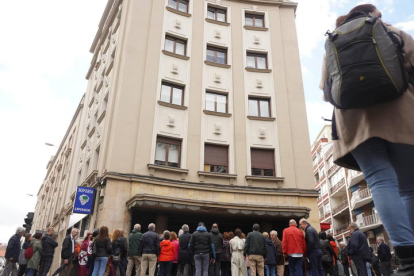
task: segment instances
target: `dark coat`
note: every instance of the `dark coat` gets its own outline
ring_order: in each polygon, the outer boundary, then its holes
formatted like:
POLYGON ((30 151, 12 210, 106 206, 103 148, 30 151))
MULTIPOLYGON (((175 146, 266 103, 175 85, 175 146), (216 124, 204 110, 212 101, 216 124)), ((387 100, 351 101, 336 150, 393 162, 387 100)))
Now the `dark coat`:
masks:
POLYGON ((349 265, 348 256, 348 252, 345 246, 343 249, 340 249, 340 253, 341 263, 344 265, 349 265))
POLYGON ((160 241, 159 237, 157 233, 153 231, 148 231, 142 235, 140 244, 138 252, 138 255, 147 254, 155 254, 159 257, 160 251, 160 241))
POLYGON ((216 258, 214 246, 212 243, 212 239, 210 233, 209 234, 204 226, 199 226, 195 232, 193 234, 190 241, 190 251, 194 254, 205 253, 209 253, 214 260, 216 258))
POLYGON ((112 245, 111 241, 108 236, 105 240, 101 241, 97 239, 94 240, 94 242, 93 246, 97 247, 96 248, 96 257, 108 257, 108 256, 113 254, 112 245))
POLYGON ((55 248, 59 245, 58 244, 50 235, 46 234, 45 234, 42 239, 42 258, 44 258, 48 259, 53 258, 55 248))
POLYGON ((139 230, 133 229, 133 230, 129 237, 129 247, 128 256, 139 256, 138 253, 138 249, 141 241, 142 235, 142 234, 139 230))
POLYGON ((118 256, 125 257, 127 253, 127 249, 124 240, 125 239, 119 238, 118 239, 112 242, 112 249, 113 255, 118 256))
POLYGON ((322 253, 322 261, 327 262, 333 262, 333 261, 334 256, 336 260, 336 255, 334 250, 332 247, 332 246, 328 240, 320 240, 320 245, 322 253))
POLYGON ((219 229, 215 228, 213 229, 212 229, 210 233, 212 242, 214 245, 216 252, 216 254, 221 254, 223 245, 223 237, 222 235, 219 231, 219 229))
POLYGON ((230 242, 228 240, 224 240, 223 242, 223 246, 221 256, 221 262, 230 262, 231 260, 230 246, 230 242))
POLYGON ((64 240, 62 245, 61 256, 62 259, 70 259, 72 256, 74 252, 71 250, 74 250, 74 243, 72 248, 72 242, 71 235, 68 235, 64 240))
POLYGON ((9 240, 6 250, 5 256, 6 260, 8 260, 12 258, 12 262, 16 263, 18 262, 21 248, 20 242, 21 236, 17 234, 14 234, 9 240))
POLYGON ((265 265, 276 265, 277 263, 277 252, 275 247, 273 243, 270 239, 266 239, 267 252, 265 265))
POLYGON ((306 243, 307 255, 308 255, 315 249, 320 249, 320 243, 319 236, 316 230, 310 225, 309 224, 305 230, 305 239, 306 243))
POLYGON ((193 260, 192 255, 190 251, 189 246, 192 236, 190 233, 186 232, 184 232, 179 238, 179 245, 180 245, 178 261, 179 264, 191 264, 193 260))
POLYGON ((283 265, 285 264, 284 259, 282 248, 282 241, 281 241, 277 238, 278 239, 273 242, 277 252, 277 265, 283 265))
POLYGON ((390 249, 388 245, 383 242, 378 246, 378 257, 381 262, 384 262, 392 260, 390 259, 392 258, 390 249))
POLYGON ((258 255, 262 256, 266 259, 267 251, 266 240, 262 234, 258 231, 255 231, 248 233, 245 243, 245 245, 243 253, 245 256, 248 255, 258 255))
POLYGON ((368 244, 366 237, 361 231, 357 230, 355 230, 351 235, 351 237, 347 246, 347 248, 348 252, 351 257, 356 256, 358 256, 367 262, 371 261, 371 253, 369 249, 368 244))

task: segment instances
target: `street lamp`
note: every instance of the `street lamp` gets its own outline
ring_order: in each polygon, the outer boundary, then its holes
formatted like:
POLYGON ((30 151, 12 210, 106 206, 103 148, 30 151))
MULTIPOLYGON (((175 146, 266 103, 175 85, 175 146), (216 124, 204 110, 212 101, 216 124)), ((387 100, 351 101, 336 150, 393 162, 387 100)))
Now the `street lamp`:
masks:
POLYGON ((56 147, 54 144, 48 143, 46 141, 45 145, 48 146, 52 147, 56 147))

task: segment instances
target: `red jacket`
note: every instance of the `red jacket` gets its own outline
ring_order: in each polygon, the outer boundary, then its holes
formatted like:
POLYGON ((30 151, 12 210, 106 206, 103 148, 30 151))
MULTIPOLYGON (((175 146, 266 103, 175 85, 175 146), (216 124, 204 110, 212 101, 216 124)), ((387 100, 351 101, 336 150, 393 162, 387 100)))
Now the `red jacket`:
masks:
POLYGON ((306 243, 305 238, 303 232, 293 225, 289 225, 291 227, 284 229, 283 233, 282 248, 283 253, 287 255, 296 254, 305 254, 306 250, 306 243))
POLYGON ((159 261, 162 262, 169 261, 173 261, 174 257, 175 247, 174 249, 174 244, 169 240, 163 240, 160 244, 160 250, 159 261))

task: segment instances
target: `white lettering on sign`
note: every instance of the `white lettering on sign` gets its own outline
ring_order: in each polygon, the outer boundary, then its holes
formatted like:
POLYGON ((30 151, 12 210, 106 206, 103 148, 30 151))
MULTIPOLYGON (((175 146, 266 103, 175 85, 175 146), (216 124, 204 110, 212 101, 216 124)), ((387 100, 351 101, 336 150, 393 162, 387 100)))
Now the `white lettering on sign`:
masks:
POLYGON ((92 211, 90 210, 92 209, 78 208, 74 208, 75 211, 88 212, 92 211))
POLYGON ((92 190, 81 188, 80 189, 79 187, 78 192, 85 193, 93 194, 95 192, 92 190))

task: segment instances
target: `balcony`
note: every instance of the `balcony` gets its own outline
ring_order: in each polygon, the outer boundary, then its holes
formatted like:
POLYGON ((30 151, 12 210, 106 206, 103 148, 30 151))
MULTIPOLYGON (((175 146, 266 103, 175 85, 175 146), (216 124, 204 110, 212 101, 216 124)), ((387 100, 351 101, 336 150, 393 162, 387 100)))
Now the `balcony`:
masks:
POLYGON ((364 180, 364 177, 362 173, 357 171, 349 170, 349 174, 348 179, 349 187, 351 187, 357 184, 363 180, 364 180))
POLYGON ((326 152, 325 155, 325 159, 327 159, 332 155, 333 151, 333 146, 332 144, 326 152))
POLYGON ((344 224, 342 224, 340 225, 335 228, 335 231, 336 235, 344 234, 345 233, 349 231, 349 222, 348 222, 344 224))
POLYGON ((374 229, 382 225, 382 223, 378 214, 376 213, 373 214, 368 216, 366 216, 364 217, 362 222, 360 221, 358 221, 359 227, 360 225, 360 230, 363 232, 374 229))
POLYGON ((349 207, 348 202, 347 200, 344 200, 332 209, 333 216, 336 216, 334 215, 341 213, 339 212, 343 210, 348 207, 349 207))
POLYGON ((333 166, 329 168, 327 175, 329 176, 339 168, 339 166, 335 164, 333 166))
POLYGON ((345 182, 345 178, 343 178, 338 182, 330 189, 331 195, 337 191, 343 186, 344 186, 345 182))
POLYGON ((351 205, 352 209, 356 209, 369 203, 372 202, 372 195, 369 189, 370 188, 365 188, 353 193, 351 200, 351 205))

